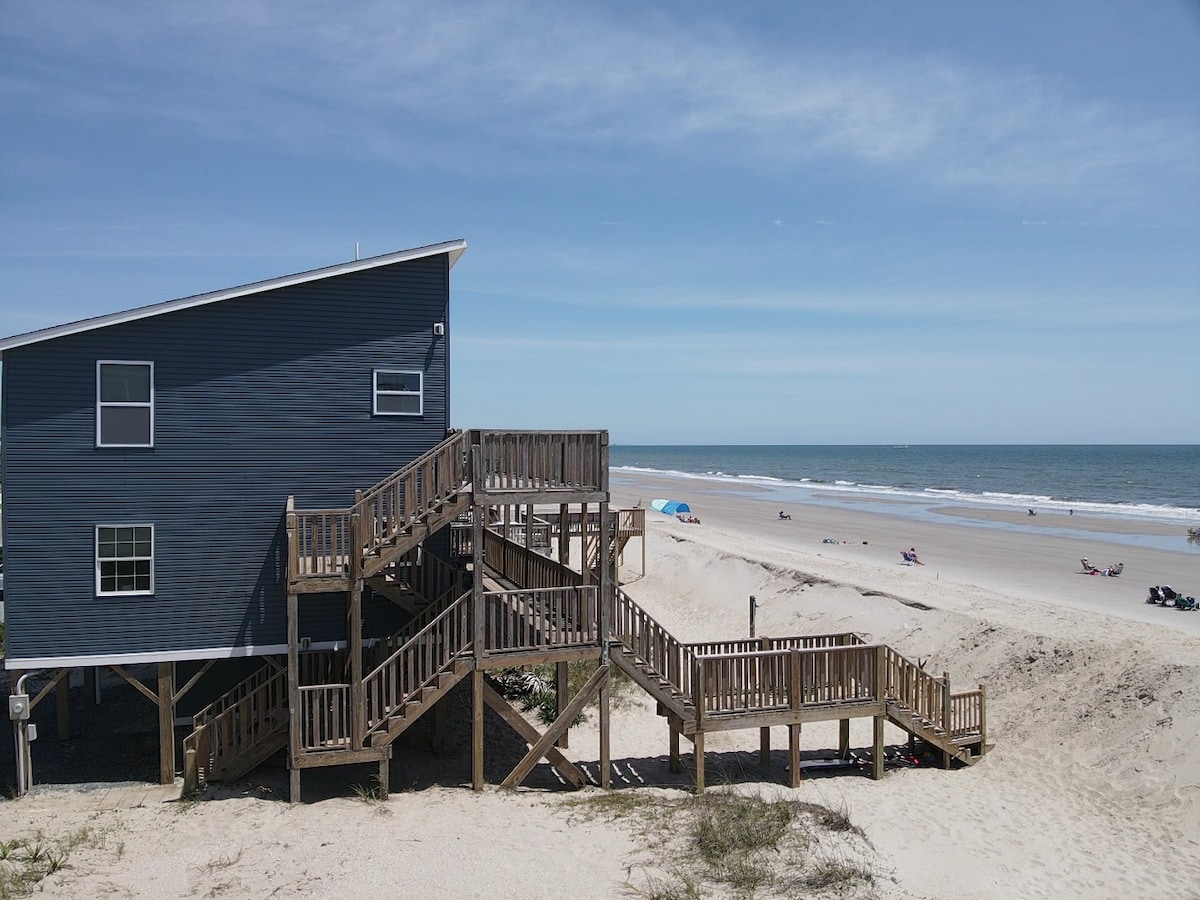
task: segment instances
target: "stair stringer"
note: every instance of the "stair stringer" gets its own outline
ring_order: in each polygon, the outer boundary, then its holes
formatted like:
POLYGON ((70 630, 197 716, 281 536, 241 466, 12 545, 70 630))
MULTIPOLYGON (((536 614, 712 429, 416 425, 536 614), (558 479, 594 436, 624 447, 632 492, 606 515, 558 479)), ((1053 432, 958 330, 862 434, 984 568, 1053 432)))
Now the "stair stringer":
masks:
POLYGON ((425 510, 411 522, 388 544, 382 547, 375 553, 364 557, 362 567, 362 577, 367 580, 419 545, 427 538, 449 524, 470 506, 472 493, 468 485, 432 510, 425 510))
POLYGON ((685 698, 680 690, 646 664, 640 662, 623 644, 614 641, 610 646, 610 660, 614 664, 674 716, 682 722, 686 731, 694 728, 696 720, 695 706, 685 698))
POLYGON ((455 658, 437 677, 437 683, 422 690, 418 696, 399 705, 388 717, 388 726, 386 730, 374 732, 370 737, 371 747, 381 747, 392 743, 417 721, 464 678, 472 669, 470 662, 463 658, 455 658))
POLYGON ((968 765, 973 765, 988 748, 983 747, 978 736, 970 736, 962 743, 958 743, 947 735, 943 730, 916 714, 912 710, 895 700, 886 699, 885 706, 887 718, 900 728, 950 756, 968 765), (973 754, 970 748, 979 745, 979 754, 973 754))

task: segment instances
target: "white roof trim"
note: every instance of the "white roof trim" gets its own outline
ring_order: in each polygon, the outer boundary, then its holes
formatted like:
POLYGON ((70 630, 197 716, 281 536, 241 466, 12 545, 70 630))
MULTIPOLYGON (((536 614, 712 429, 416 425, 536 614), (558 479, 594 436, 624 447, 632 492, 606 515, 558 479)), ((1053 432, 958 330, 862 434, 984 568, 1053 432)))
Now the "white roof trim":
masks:
POLYGON ((453 267, 467 247, 466 240, 461 239, 338 264, 310 271, 137 308, 56 326, 0 340, 0 354, 7 350, 78 333, 155 316, 234 298, 407 261, 443 254, 449 254, 449 266, 453 267))

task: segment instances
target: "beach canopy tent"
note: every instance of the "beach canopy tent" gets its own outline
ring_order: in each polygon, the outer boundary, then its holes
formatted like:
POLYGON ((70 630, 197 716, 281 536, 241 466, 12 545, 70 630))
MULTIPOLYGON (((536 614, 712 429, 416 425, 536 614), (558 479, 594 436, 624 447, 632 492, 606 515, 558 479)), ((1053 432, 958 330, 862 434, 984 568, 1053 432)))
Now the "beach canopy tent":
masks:
POLYGON ((651 508, 667 515, 675 515, 681 513, 690 513, 690 508, 686 503, 679 501, 663 499, 656 499, 651 502, 651 508))

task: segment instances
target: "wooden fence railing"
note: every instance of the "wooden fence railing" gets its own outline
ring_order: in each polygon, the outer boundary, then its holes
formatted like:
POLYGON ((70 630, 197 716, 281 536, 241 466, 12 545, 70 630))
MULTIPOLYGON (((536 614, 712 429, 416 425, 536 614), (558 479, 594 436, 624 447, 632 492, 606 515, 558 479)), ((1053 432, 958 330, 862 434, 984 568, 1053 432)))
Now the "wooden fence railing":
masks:
POLYGON ((877 692, 875 675, 880 646, 855 644, 813 648, 710 654, 697 657, 701 690, 697 692, 697 704, 703 715, 763 711, 859 701, 882 700, 877 692))
POLYGON ((607 433, 599 431, 565 431, 557 432, 535 431, 477 431, 470 432, 472 445, 478 444, 480 449, 480 470, 476 475, 486 493, 567 489, 597 492, 603 490, 607 478, 606 455, 607 433))
POLYGON ((320 684, 299 687, 300 747, 301 751, 313 751, 343 749, 351 744, 351 686, 347 684, 320 684))
POLYGON ((486 564, 510 581, 532 589, 565 587, 582 583, 583 577, 580 573, 532 550, 505 540, 502 535, 490 530, 484 530, 484 553, 486 564))
POLYGON ((617 588, 615 594, 612 635, 628 647, 630 651, 680 690, 689 701, 693 699, 698 656, 691 649, 676 639, 623 591, 617 588))
POLYGON ((210 707, 198 714, 194 721, 196 729, 183 740, 184 751, 195 750, 199 774, 205 778, 221 779, 223 770, 244 755, 252 752, 287 723, 287 683, 286 670, 278 669, 261 679, 254 678, 236 700, 228 703, 218 712, 212 712, 210 707))
POLYGON ((257 670, 193 715, 193 729, 198 729, 228 709, 240 702, 266 682, 280 673, 280 668, 267 664, 257 670))
POLYGON ((850 632, 775 638, 769 637, 761 637, 709 642, 690 643, 686 645, 699 655, 717 654, 746 653, 764 651, 794 649, 815 649, 851 645, 866 644, 859 634, 850 632))
POLYGON ((584 646, 599 646, 598 588, 594 586, 571 586, 484 593, 484 649, 486 653, 584 646))
POLYGON ((383 729, 392 714, 434 682, 439 674, 447 670, 457 656, 471 649, 470 591, 435 616, 400 647, 364 677, 366 705, 366 734, 383 729))
POLYGON ((349 568, 352 551, 350 510, 288 510, 287 519, 289 574, 296 581, 315 578, 344 577, 349 568))
POLYGON ((458 494, 470 480, 467 435, 459 431, 395 473, 360 494, 352 510, 359 515, 363 556, 372 554, 396 538, 422 516, 458 494))

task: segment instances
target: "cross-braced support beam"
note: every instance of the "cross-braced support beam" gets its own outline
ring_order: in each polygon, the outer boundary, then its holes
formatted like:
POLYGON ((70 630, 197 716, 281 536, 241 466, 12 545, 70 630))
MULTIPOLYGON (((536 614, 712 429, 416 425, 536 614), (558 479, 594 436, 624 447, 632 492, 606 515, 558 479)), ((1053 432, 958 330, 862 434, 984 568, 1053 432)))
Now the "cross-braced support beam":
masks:
POLYGON ((568 728, 587 703, 599 693, 601 687, 607 684, 609 676, 608 666, 601 665, 567 707, 559 712, 558 716, 548 729, 532 745, 529 751, 502 783, 501 787, 514 788, 521 784, 540 760, 548 755, 561 734, 568 728))

